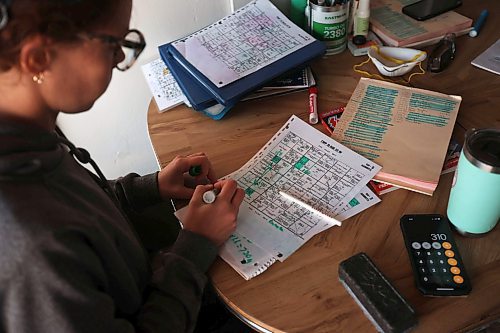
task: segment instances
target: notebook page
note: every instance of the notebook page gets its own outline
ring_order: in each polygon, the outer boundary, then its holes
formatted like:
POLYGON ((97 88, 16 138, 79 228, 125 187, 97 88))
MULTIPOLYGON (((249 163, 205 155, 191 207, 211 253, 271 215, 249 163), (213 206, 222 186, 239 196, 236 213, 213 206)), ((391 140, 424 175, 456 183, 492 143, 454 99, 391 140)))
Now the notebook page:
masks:
POLYGON ((183 56, 189 62, 218 87, 222 87, 256 71, 286 56, 315 41, 315 39, 294 24, 268 0, 254 0, 230 15, 207 27, 198 31, 191 35, 172 44, 183 56))
POLYGON ((186 99, 182 91, 173 76, 160 58, 159 58, 141 66, 142 71, 160 112, 163 112, 183 103, 189 104, 186 99))
POLYGON ((330 213, 334 215, 339 214, 343 209, 380 169, 379 166, 338 143, 295 116, 292 116, 278 132, 241 168, 228 176, 237 181, 239 186, 245 190, 245 198, 240 208, 238 219, 237 233, 246 237, 276 257, 279 261, 283 261, 313 236, 324 229, 325 219, 319 215, 284 198, 279 192, 284 191, 299 199, 317 210, 330 213))
POLYGON ((244 278, 248 280, 260 274, 277 260, 269 253, 247 238, 236 233, 233 233, 230 237, 220 249, 219 254, 221 258, 225 261, 244 278))

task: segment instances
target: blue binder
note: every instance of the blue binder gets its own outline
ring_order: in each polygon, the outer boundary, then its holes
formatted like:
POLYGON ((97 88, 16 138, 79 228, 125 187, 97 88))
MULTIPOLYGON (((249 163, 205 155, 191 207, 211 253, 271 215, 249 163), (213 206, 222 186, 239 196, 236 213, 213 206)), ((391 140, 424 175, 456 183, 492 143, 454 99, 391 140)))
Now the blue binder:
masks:
POLYGON ((304 66, 311 60, 324 54, 326 50, 325 44, 320 41, 316 40, 311 43, 277 61, 270 64, 251 74, 220 88, 215 85, 182 56, 174 46, 170 43, 159 46, 159 53, 173 74, 184 93, 195 109, 201 108, 212 99, 214 105, 217 103, 227 106, 233 106, 246 95, 264 85, 275 78, 295 68, 304 66))
POLYGON ((167 52, 160 52, 161 57, 164 62, 174 77, 181 89, 195 111, 202 111, 219 103, 205 90, 200 85, 183 67, 178 65, 174 58, 167 52))
POLYGON ((202 113, 210 117, 215 120, 220 120, 234 105, 225 106, 218 104, 216 100, 204 90, 198 87, 198 83, 189 76, 182 67, 178 67, 173 58, 168 55, 161 58, 165 63, 183 91, 192 91, 192 94, 188 95, 184 94, 189 101, 193 109, 202 113), (172 69, 173 66, 176 69, 172 69))

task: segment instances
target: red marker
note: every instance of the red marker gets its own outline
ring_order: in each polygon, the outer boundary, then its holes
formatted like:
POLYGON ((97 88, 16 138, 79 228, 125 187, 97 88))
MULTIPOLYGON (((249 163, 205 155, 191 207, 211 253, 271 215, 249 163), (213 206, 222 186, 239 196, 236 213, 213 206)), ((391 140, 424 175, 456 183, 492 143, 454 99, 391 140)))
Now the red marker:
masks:
POLYGON ((313 86, 309 88, 309 122, 312 124, 317 124, 318 122, 317 101, 317 94, 318 90, 316 86, 313 86))

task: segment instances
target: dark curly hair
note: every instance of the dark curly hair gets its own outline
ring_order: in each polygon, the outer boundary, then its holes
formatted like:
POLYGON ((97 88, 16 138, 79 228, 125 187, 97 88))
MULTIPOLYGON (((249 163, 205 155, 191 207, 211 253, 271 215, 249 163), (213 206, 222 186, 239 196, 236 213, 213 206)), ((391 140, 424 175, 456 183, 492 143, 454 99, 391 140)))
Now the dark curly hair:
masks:
POLYGON ((4 1, 0 0, 0 3, 11 3, 8 7, 8 21, 5 27, 0 30, 0 71, 5 71, 16 65, 23 41, 34 35, 43 35, 60 42, 69 42, 77 40, 77 34, 97 27, 111 17, 114 8, 120 5, 123 0, 18 0, 4 1))

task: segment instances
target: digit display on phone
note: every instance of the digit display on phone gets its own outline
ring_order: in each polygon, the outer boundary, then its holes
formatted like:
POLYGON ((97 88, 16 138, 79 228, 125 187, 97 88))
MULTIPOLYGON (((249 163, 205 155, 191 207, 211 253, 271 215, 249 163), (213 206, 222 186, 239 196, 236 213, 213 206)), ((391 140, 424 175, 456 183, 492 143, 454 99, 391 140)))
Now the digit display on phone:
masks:
POLYGON ((460 296, 467 295, 471 289, 471 285, 456 245, 448 222, 446 218, 437 214, 414 214, 401 217, 400 223, 405 243, 414 274, 416 286, 424 295, 441 296, 460 296))

